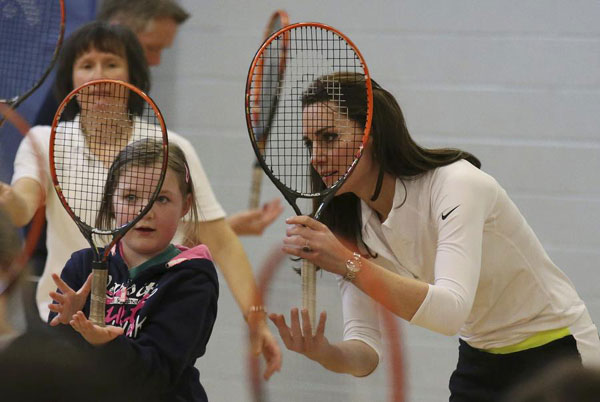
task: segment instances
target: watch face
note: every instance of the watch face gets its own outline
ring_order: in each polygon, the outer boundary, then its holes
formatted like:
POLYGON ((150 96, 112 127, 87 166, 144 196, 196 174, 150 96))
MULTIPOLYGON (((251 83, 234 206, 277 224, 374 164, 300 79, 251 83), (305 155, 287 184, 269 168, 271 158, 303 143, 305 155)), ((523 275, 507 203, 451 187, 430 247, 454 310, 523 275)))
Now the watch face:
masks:
POLYGON ((346 265, 347 271, 344 277, 344 279, 349 280, 347 281, 352 281, 356 278, 356 274, 361 270, 360 256, 358 253, 354 253, 353 258, 346 261, 346 265))

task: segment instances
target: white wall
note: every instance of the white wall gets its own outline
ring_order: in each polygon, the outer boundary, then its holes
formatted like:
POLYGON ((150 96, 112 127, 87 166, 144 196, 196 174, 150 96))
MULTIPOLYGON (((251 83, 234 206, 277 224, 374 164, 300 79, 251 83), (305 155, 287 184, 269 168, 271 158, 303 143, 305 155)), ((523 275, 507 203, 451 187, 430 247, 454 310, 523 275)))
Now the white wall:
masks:
MULTIPOLYGON (((152 93, 165 114, 169 127, 185 135, 194 143, 222 205, 231 213, 246 207, 253 153, 248 140, 244 115, 244 87, 249 64, 262 39, 263 29, 271 12, 278 8, 286 9, 293 22, 316 21, 327 23, 347 34, 361 50, 375 79, 395 94, 404 111, 413 137, 424 146, 457 146, 473 152, 483 161, 483 169, 497 178, 523 212, 556 263, 569 275, 589 308, 596 323, 600 323, 600 262, 600 46, 600 3, 596 0, 453 0, 293 1, 187 0, 182 3, 194 16, 183 26, 174 47, 166 53, 164 64, 154 71, 155 84, 152 93)), ((266 387, 269 401, 382 401, 387 399, 387 361, 371 376, 362 380, 330 373, 311 362, 285 350, 283 371, 275 375, 266 387)), ((223 280, 219 316, 206 356, 199 360, 201 379, 212 401, 251 401, 245 373, 245 326, 223 280)), ((448 398, 447 380, 455 364, 457 340, 404 324, 402 328, 409 401, 440 401, 448 398)), ((288 261, 275 278, 268 301, 269 309, 282 312, 301 303, 298 277, 290 272, 288 261)), ((327 273, 319 281, 318 305, 329 312, 327 335, 332 340, 339 340, 341 327, 337 287, 327 273)), ((281 219, 261 239, 243 239, 249 255, 257 271, 267 251, 281 240, 285 226, 281 219)), ((273 186, 266 182, 263 200, 278 196, 273 186)), ((294 214, 289 207, 284 213, 285 217, 294 214)))

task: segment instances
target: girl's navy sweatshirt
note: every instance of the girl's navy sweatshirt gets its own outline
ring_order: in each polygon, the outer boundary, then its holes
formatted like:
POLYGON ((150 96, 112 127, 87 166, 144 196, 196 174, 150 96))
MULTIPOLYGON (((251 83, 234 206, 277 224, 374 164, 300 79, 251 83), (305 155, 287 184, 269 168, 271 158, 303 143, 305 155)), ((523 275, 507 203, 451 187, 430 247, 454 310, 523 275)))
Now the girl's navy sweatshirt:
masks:
MULTIPOLYGON (((126 371, 132 375, 132 384, 145 384, 154 389, 159 400, 170 401, 208 401, 207 397, 199 379, 199 372, 194 366, 196 359, 204 355, 216 317, 219 286, 217 274, 208 249, 203 245, 188 249, 171 245, 166 251, 137 267, 129 270, 119 251, 119 247, 114 247, 108 258, 108 276, 106 311, 106 325, 124 327, 125 333, 109 343, 112 355, 116 356, 115 367, 120 367, 115 372, 123 373, 122 367, 130 367, 126 371)), ((84 284, 92 269, 92 249, 85 249, 74 253, 61 273, 61 277, 72 289, 77 290, 84 284)), ((83 311, 89 317, 89 296, 83 311)), ((57 314, 51 312, 49 321, 57 314)))

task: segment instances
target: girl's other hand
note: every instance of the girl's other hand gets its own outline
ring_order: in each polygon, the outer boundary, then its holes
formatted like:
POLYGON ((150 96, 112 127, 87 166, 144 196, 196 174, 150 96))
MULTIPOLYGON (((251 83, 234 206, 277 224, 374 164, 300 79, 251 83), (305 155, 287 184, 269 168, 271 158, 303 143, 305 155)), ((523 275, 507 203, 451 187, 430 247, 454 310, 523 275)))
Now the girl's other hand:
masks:
POLYGON ((105 344, 111 341, 124 333, 124 329, 120 327, 110 326, 101 327, 94 324, 86 318, 82 311, 79 311, 73 315, 70 324, 76 331, 80 333, 87 342, 93 345, 97 346, 105 344))

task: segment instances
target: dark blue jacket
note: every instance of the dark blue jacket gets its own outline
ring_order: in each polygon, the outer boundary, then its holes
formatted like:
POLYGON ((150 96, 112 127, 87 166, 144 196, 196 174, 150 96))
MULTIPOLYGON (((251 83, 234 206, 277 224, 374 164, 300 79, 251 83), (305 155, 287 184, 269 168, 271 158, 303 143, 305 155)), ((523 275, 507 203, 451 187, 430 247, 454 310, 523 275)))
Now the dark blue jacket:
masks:
MULTIPOLYGON (((182 252, 168 261, 146 267, 132 277, 116 246, 111 252, 108 262, 109 283, 107 289, 106 314, 106 324, 123 327, 126 332, 110 343, 112 348, 117 347, 124 354, 114 365, 126 365, 134 368, 132 374, 137 382, 145 383, 154 388, 164 401, 208 401, 207 397, 199 379, 199 372, 194 366, 195 360, 204 354, 217 315, 218 277, 207 248, 202 245, 189 249, 180 248, 182 252)), ((91 272, 92 249, 84 249, 73 254, 62 271, 61 278, 74 290, 80 289, 91 272)), ((83 311, 89 317, 89 297, 83 311)), ((51 313, 50 320, 56 315, 51 313)))

